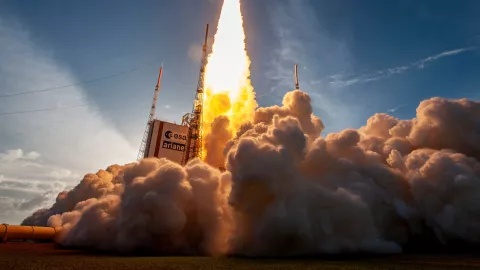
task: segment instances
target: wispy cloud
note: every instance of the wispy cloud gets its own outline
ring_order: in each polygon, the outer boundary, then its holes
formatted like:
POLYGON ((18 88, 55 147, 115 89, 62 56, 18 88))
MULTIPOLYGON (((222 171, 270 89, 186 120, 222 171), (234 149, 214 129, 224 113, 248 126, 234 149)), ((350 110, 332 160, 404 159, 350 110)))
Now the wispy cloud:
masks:
POLYGON ((322 118, 326 127, 326 132, 337 131, 349 126, 355 126, 357 119, 357 115, 352 114, 351 110, 355 105, 345 103, 345 101, 334 94, 335 91, 327 91, 330 86, 319 78, 317 74, 327 74, 350 68, 350 54, 348 47, 344 41, 337 40, 332 37, 318 18, 310 1, 306 0, 281 0, 269 10, 272 26, 277 40, 276 45, 272 47, 272 58, 266 77, 271 84, 270 89, 257 93, 261 101, 277 99, 273 102, 278 103, 287 91, 293 90, 295 85, 294 78, 294 65, 299 63, 300 81, 300 89, 309 94, 312 99, 312 105, 316 115, 322 118))
POLYGON ((320 71, 323 73, 328 66, 329 71, 346 69, 348 64, 345 60, 349 58, 349 52, 346 44, 331 38, 327 31, 318 19, 310 1, 306 0, 282 0, 270 9, 271 21, 275 35, 278 41, 276 45, 272 49, 273 54, 271 59, 270 68, 267 72, 266 76, 272 83, 271 89, 258 94, 262 97, 267 96, 273 96, 282 97, 286 91, 294 89, 294 65, 299 63, 300 75, 300 85, 303 90, 310 90, 311 82, 319 78, 311 77, 316 75, 320 71), (317 50, 320 46, 323 50, 317 50))
POLYGON ((354 75, 350 76, 339 74, 332 75, 327 78, 330 85, 336 88, 340 88, 362 83, 366 83, 383 79, 391 77, 395 75, 403 73, 413 69, 418 70, 425 68, 429 64, 440 59, 450 56, 452 56, 471 51, 478 49, 478 47, 465 47, 452 50, 442 52, 438 54, 424 58, 406 65, 389 68, 377 71, 372 73, 359 75, 354 75))
MULTIPOLYGON (((91 106, 63 111, 46 111, 30 114, 3 115, 0 121, 0 137, 2 141, 0 148, 0 172, 2 176, 0 190, 0 222, 17 222, 26 215, 22 211, 32 204, 22 205, 25 200, 34 200, 30 203, 44 202, 47 195, 49 199, 55 200, 55 192, 48 193, 48 189, 39 188, 45 184, 54 186, 57 181, 70 185, 81 179, 80 175, 100 169, 114 163, 125 164, 135 159, 137 149, 130 146, 128 141, 100 112, 98 106, 91 106), (24 184, 29 181, 41 181, 41 186, 24 184), (39 194, 44 194, 42 198, 34 198, 39 194)), ((59 62, 52 51, 38 46, 32 39, 28 30, 13 18, 0 16, 0 94, 25 92, 30 89, 42 89, 60 85, 70 85, 78 81, 70 70, 59 62)), ((60 104, 86 103, 90 101, 81 86, 77 85, 68 91, 48 92, 21 96, 0 98, 0 113, 7 112, 39 109, 56 107, 60 104)))
MULTIPOLYGON (((134 158, 136 151, 125 138, 108 120, 103 117, 97 105, 62 111, 48 111, 31 114, 13 115, 1 117, 0 136, 3 140, 0 151, 19 148, 26 149, 33 149, 41 153, 44 160, 48 160, 53 164, 85 172, 103 167, 113 163, 128 163, 134 158)), ((78 81, 69 69, 57 61, 52 51, 38 46, 31 39, 31 35, 27 28, 11 17, 5 18, 0 16, 0 81, 2 85, 0 93, 16 93, 23 92, 27 89, 42 89, 57 85, 68 85, 78 81)), ((81 86, 74 86, 70 91, 40 93, 16 97, 0 98, 0 112, 31 110, 56 107, 60 104, 83 103, 89 103, 89 99, 81 86)), ((35 153, 21 153, 15 150, 2 158, 21 157, 28 154, 31 158, 35 157, 35 153)))
POLYGON ((40 153, 32 151, 28 152, 18 149, 0 152, 0 184, 0 223, 4 222, 11 223, 18 223, 31 212, 32 208, 40 208, 52 204, 59 192, 67 188, 68 183, 73 183, 81 179, 81 176, 74 173, 68 169, 52 165, 42 160, 40 153))
POLYGON ((59 182, 50 187, 40 190, 37 192, 30 192, 30 190, 22 191, 21 187, 17 189, 11 188, 4 189, 0 186, 0 223, 18 224, 35 209, 44 208, 53 204, 58 193, 65 189, 64 183, 59 182), (11 196, 10 194, 14 194, 17 193, 23 195, 20 197, 11 196), (1 194, 9 194, 8 196, 4 196, 1 194))
POLYGON ((388 110, 389 113, 394 113, 400 109, 406 106, 406 104, 402 104, 400 105, 399 105, 394 108, 388 110))
POLYGON ((8 150, 4 152, 0 152, 0 183, 5 183, 5 181, 16 182, 32 182, 36 183, 40 181, 49 185, 49 181, 61 180, 68 181, 77 181, 82 178, 77 174, 66 168, 54 165, 50 162, 42 159, 40 153, 34 152, 33 151, 26 154, 25 155, 23 149, 18 149, 14 150, 8 150))
POLYGON ((24 153, 22 149, 16 149, 14 150, 8 150, 4 153, 0 153, 0 162, 12 162, 14 161, 23 159, 24 160, 34 160, 39 158, 40 156, 39 152, 32 151, 26 154, 24 153))

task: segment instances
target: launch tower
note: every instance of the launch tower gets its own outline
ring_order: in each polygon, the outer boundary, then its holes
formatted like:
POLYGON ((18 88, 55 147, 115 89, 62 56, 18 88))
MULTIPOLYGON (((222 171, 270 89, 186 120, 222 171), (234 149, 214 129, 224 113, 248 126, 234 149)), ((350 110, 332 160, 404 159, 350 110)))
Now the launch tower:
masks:
POLYGON ((137 158, 137 160, 139 160, 145 157, 145 151, 147 150, 147 146, 148 142, 149 132, 153 123, 155 119, 156 107, 158 96, 160 90, 161 80, 163 72, 163 63, 160 69, 156 87, 155 88, 154 95, 152 103, 149 117, 145 131, 137 158))
POLYGON ((179 125, 156 119, 156 105, 160 89, 161 80, 163 71, 163 64, 162 64, 154 94, 149 117, 138 156, 137 159, 140 160, 143 158, 166 158, 170 160, 182 164, 184 153, 186 150, 186 145, 188 133, 188 127, 179 125))
POLYGON ((299 83, 298 72, 298 65, 296 64, 294 68, 295 85, 295 89, 298 90, 300 89, 299 83))
POLYGON ((188 126, 189 130, 188 135, 187 149, 184 153, 182 163, 185 164, 190 160, 196 158, 202 158, 202 145, 203 111, 204 82, 206 63, 207 65, 207 47, 209 26, 207 23, 206 30, 205 39, 202 51, 202 54, 200 72, 197 87, 196 94, 193 106, 192 112, 184 115, 182 119, 182 126, 188 126))

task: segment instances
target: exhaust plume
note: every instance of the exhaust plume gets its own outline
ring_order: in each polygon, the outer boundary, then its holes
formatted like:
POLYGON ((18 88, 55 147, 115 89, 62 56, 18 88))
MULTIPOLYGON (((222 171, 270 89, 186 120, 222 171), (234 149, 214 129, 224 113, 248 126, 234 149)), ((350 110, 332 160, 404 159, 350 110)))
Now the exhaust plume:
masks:
MULTIPOLYGON (((123 252, 145 250, 162 254, 206 254, 211 255, 232 254, 252 256, 284 256, 368 252, 373 253, 400 253, 419 239, 433 245, 480 244, 480 164, 474 142, 480 140, 478 125, 480 102, 431 98, 419 104, 416 119, 400 120, 385 114, 376 114, 370 118, 365 126, 357 130, 350 129, 321 138, 322 121, 313 115, 308 94, 297 90, 286 94, 282 105, 256 109, 251 121, 245 121, 230 140, 222 147, 227 170, 223 172, 199 160, 193 160, 184 167, 164 159, 147 159, 123 166, 115 165, 85 177, 74 189, 60 193, 55 204, 49 209, 39 210, 23 222, 27 225, 49 225, 59 230, 57 242, 67 246, 123 252)), ((219 118, 217 125, 223 126, 228 118, 219 118)))
POLYGON ((205 72, 205 91, 203 117, 203 155, 207 163, 219 167, 224 167, 221 145, 233 137, 236 131, 244 121, 253 119, 254 111, 257 106, 253 89, 250 80, 250 61, 246 48, 240 0, 224 0, 211 53, 208 57, 208 61, 205 72))

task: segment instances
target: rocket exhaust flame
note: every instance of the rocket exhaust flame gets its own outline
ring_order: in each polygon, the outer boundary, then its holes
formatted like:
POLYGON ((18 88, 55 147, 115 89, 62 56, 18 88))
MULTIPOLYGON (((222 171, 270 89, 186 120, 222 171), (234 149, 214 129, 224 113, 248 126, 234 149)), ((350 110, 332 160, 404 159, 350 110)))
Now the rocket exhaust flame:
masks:
POLYGON ((257 106, 255 99, 255 95, 250 80, 250 60, 247 54, 245 40, 246 36, 243 27, 243 21, 240 0, 225 0, 223 4, 213 45, 212 52, 208 58, 208 63, 206 67, 205 82, 204 112, 203 117, 204 155, 206 161, 212 165, 224 165, 214 163, 221 163, 219 156, 223 150, 221 143, 214 143, 209 143, 213 138, 212 125, 219 127, 214 122, 224 119, 224 125, 221 125, 223 130, 214 133, 223 133, 221 140, 225 142, 233 137, 235 132, 243 122, 248 121, 253 119, 254 111, 257 106))

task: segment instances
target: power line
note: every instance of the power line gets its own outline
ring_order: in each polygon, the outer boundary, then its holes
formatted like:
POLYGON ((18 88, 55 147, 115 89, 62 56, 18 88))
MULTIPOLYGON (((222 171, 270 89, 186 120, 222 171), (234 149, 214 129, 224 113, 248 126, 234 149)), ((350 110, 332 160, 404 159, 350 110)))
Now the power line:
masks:
POLYGON ((40 112, 49 111, 53 111, 57 110, 74 108, 83 107, 87 107, 93 104, 79 104, 81 105, 76 105, 59 107, 42 109, 32 110, 20 111, 12 112, 0 113, 0 116, 8 115, 12 115, 30 113, 40 112))
POLYGON ((112 74, 105 76, 92 79, 78 82, 66 85, 59 86, 42 89, 28 91, 17 93, 4 94, 0 95, 0 98, 4 98, 22 95, 31 94, 50 91, 66 88, 83 84, 86 84, 118 76, 130 73, 138 70, 144 67, 152 64, 157 62, 158 61, 153 61, 138 67, 117 73, 112 74))

